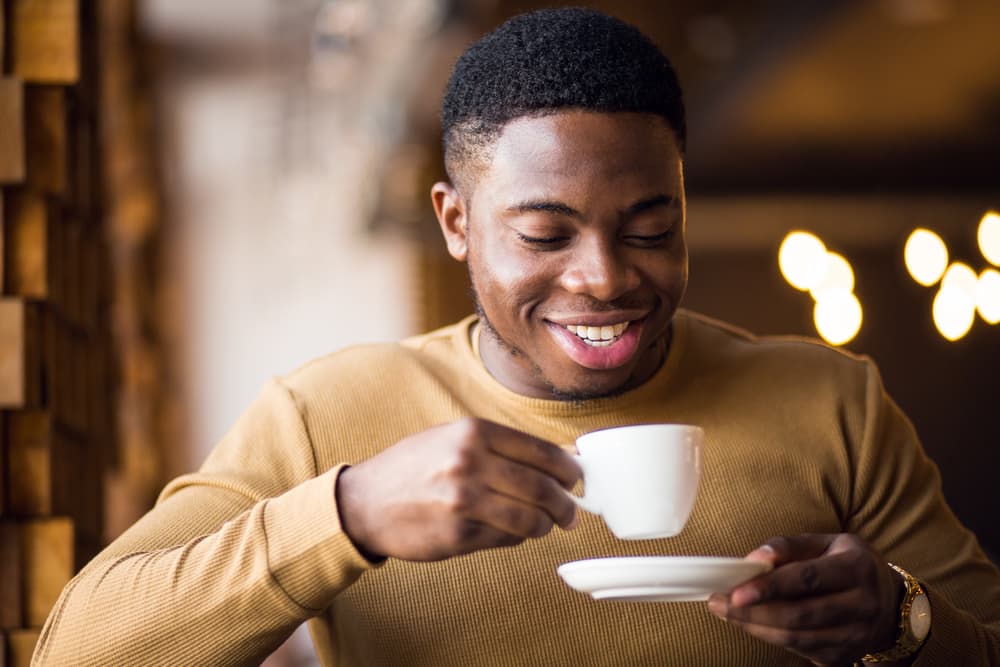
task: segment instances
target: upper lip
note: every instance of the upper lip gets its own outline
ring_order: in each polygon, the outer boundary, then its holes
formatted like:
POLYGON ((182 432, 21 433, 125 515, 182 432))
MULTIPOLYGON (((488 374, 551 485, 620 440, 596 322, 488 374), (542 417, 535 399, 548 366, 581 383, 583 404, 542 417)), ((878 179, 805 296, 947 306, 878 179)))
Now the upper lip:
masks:
POLYGON ((624 322, 630 322, 644 318, 648 313, 644 311, 609 311, 611 312, 592 313, 558 314, 546 316, 545 320, 564 327, 568 325, 582 325, 598 327, 603 326, 608 326, 624 322))

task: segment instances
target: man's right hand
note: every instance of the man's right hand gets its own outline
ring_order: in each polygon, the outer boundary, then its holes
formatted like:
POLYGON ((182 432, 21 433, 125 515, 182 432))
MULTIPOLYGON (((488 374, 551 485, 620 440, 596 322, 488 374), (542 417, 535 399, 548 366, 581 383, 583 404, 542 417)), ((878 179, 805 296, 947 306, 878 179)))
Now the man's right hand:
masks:
POLYGON ((345 469, 339 476, 336 493, 342 527, 358 548, 369 558, 390 557, 416 561, 433 561, 488 548, 517 545, 528 538, 545 536, 555 524, 567 529, 576 525, 575 505, 562 490, 571 488, 583 474, 572 457, 555 445, 501 425, 476 418, 467 418, 415 434, 356 466, 345 469))

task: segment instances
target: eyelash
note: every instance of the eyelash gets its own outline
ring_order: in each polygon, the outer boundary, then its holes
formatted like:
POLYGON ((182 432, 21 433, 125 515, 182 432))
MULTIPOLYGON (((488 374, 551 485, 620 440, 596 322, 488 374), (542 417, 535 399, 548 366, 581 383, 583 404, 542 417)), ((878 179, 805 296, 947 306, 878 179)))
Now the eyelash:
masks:
POLYGON ((646 244, 655 245, 668 240, 673 237, 674 231, 673 229, 669 229, 661 233, 650 236, 642 236, 636 235, 626 236, 625 238, 637 241, 646 244))
MULTIPOLYGON (((632 235, 625 236, 624 238, 648 246, 654 246, 672 238, 674 232, 673 228, 658 234, 650 236, 632 235)), ((551 246, 567 240, 568 237, 531 237, 518 232, 517 236, 519 240, 530 245, 547 246, 551 246)))
POLYGON ((518 232, 517 235, 519 239, 523 242, 534 245, 552 245, 567 240, 567 237, 531 237, 518 232))

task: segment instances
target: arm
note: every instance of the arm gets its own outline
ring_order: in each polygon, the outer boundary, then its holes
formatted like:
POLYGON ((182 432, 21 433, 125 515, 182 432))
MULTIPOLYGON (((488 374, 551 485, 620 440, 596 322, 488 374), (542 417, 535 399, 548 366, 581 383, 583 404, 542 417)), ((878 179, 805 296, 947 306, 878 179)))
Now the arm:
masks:
POLYGON ((341 529, 335 502, 335 485, 340 468, 316 476, 309 439, 292 394, 278 383, 271 383, 213 452, 198 474, 183 477, 168 485, 156 507, 89 564, 68 584, 46 622, 32 664, 257 664, 305 620, 323 610, 337 592, 350 584, 369 566, 341 529))
POLYGON ((943 496, 939 473, 922 449, 912 424, 885 392, 874 365, 867 364, 867 396, 865 434, 858 454, 856 491, 847 529, 867 541, 888 560, 901 566, 923 583, 930 601, 932 614, 931 631, 914 664, 919 665, 956 664, 986 666, 1000 664, 1000 573, 982 552, 974 535, 962 525, 949 508, 943 496))
POLYGON ((873 364, 864 364, 862 409, 849 405, 844 410, 845 433, 853 463, 853 478, 844 534, 774 538, 747 557, 772 562, 774 571, 736 588, 727 596, 713 596, 709 609, 764 640, 779 644, 822 664, 854 660, 866 653, 887 649, 894 641, 902 592, 899 578, 885 563, 897 563, 920 580, 927 590, 932 612, 931 635, 907 664, 924 665, 953 664, 986 666, 1000 664, 1000 575, 979 548, 975 536, 960 524, 943 499, 938 472, 923 452, 911 424, 885 393, 873 364))
POLYGON ((157 507, 112 545, 70 583, 51 614, 36 651, 35 664, 259 664, 298 624, 322 611, 371 564, 363 557, 438 560, 481 549, 512 545, 547 534, 555 524, 572 527, 576 508, 560 487, 570 488, 581 474, 573 459, 554 445, 496 424, 471 417, 416 433, 351 468, 337 468, 316 476, 311 441, 291 392, 273 383, 210 457, 199 474, 178 479, 166 489, 157 507))

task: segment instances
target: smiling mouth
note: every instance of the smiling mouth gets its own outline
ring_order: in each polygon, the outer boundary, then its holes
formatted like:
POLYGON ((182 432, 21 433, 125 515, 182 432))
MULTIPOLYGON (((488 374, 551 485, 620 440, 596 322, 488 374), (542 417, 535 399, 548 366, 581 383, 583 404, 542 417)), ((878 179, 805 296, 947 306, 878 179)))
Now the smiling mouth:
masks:
POLYGON ((615 343, 629 327, 630 321, 623 322, 604 326, 574 325, 576 324, 561 325, 566 329, 575 335, 582 341, 589 346, 594 347, 607 347, 615 343))

